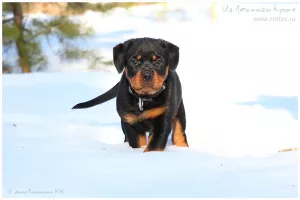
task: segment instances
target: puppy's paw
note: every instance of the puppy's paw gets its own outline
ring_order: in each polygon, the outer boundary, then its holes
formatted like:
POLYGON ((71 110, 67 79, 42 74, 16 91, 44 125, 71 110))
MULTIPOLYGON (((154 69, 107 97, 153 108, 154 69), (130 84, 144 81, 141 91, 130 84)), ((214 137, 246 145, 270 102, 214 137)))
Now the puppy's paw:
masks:
POLYGON ((161 152, 165 150, 161 148, 152 148, 148 146, 147 146, 145 150, 143 151, 144 153, 154 151, 161 152))

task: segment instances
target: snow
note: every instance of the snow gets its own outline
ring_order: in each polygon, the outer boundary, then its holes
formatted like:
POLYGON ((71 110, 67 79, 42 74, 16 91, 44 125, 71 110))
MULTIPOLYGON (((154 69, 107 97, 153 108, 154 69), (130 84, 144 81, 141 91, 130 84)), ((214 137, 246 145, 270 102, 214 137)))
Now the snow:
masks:
POLYGON ((208 5, 202 4, 201 8, 192 3, 185 6, 175 5, 168 7, 169 11, 165 20, 158 20, 152 16, 150 10, 158 12, 163 8, 156 6, 147 6, 126 12, 118 8, 102 18, 97 13, 87 12, 81 19, 87 21, 94 26, 99 37, 95 37, 95 43, 88 41, 87 45, 99 45, 107 60, 112 58, 112 46, 128 38, 141 36, 160 37, 177 44, 180 48, 180 63, 177 70, 181 79, 187 118, 187 136, 191 148, 174 147, 169 142, 165 152, 142 153, 144 148, 133 149, 123 142, 124 138, 117 113, 115 99, 93 108, 81 110, 70 110, 76 103, 88 100, 110 89, 121 77, 112 66, 106 70, 88 70, 85 62, 61 63, 49 53, 51 63, 48 72, 2 75, 3 107, 3 135, 3 193, 5 197, 140 197, 195 197, 234 198, 269 197, 294 198, 298 196, 297 168, 298 164, 298 151, 277 153, 281 149, 299 147, 298 98, 300 82, 298 77, 299 71, 299 28, 287 23, 247 23, 236 26, 238 22, 226 21, 219 23, 210 23, 209 18, 203 18, 207 13, 196 11, 208 5), (178 23, 172 18, 179 6, 185 12, 193 7, 193 12, 186 12, 178 23), (49 194, 37 194, 38 191, 47 191, 49 194))

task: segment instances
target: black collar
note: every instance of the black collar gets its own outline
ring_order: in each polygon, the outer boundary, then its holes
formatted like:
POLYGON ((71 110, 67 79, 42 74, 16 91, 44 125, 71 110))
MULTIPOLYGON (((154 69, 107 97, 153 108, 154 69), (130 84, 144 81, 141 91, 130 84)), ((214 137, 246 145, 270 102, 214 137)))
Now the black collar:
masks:
POLYGON ((135 93, 129 85, 129 88, 128 89, 130 94, 131 94, 137 98, 138 98, 139 101, 138 106, 140 111, 143 111, 143 102, 145 101, 152 102, 155 98, 156 97, 160 95, 161 93, 166 87, 165 82, 162 87, 161 87, 159 91, 152 95, 146 96, 141 96, 135 93))

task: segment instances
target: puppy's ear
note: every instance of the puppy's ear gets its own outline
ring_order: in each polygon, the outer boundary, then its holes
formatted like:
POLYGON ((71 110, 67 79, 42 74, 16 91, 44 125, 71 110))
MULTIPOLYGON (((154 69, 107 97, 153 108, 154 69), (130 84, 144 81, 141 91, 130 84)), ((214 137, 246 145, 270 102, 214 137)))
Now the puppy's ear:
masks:
POLYGON ((170 69, 174 71, 175 71, 179 62, 179 47, 169 42, 165 41, 163 42, 163 46, 166 50, 167 54, 167 62, 168 64, 170 69))
POLYGON ((113 48, 113 61, 116 68, 119 74, 120 73, 123 71, 124 67, 124 45, 125 44, 121 43, 117 45, 113 48))

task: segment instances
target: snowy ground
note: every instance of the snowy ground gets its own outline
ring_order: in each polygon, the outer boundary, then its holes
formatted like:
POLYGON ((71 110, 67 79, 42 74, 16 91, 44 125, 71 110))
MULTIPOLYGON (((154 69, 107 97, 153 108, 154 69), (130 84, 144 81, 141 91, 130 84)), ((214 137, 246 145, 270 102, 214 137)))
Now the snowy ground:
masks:
POLYGON ((106 57, 111 60, 111 46, 128 38, 139 36, 162 37, 180 46, 181 55, 178 70, 183 86, 183 94, 187 117, 187 134, 190 145, 190 149, 173 147, 169 144, 165 152, 142 153, 143 149, 132 149, 123 143, 123 137, 115 107, 115 100, 93 108, 84 110, 70 110, 75 103, 91 99, 112 87, 120 78, 113 67, 106 71, 87 71, 83 62, 61 66, 58 61, 51 59, 50 73, 36 73, 25 75, 3 75, 3 82, 3 193, 5 197, 247 197, 298 197, 297 168, 298 152, 277 153, 280 149, 298 147, 299 135, 298 111, 299 75, 299 31, 293 23, 244 23, 229 21, 211 24, 205 13, 198 14, 195 4, 181 8, 190 11, 177 22, 172 18, 172 11, 164 21, 156 21, 150 17, 149 7, 143 10, 134 10, 129 13, 115 11, 104 20, 94 13, 89 12, 83 18, 93 24, 99 34, 93 45, 103 44, 106 57), (103 23, 107 23, 107 29, 103 30, 103 23), (102 24, 98 29, 97 23, 102 24), (53 71, 64 71, 59 73, 53 71))

